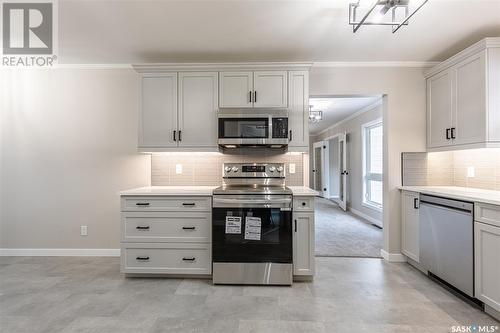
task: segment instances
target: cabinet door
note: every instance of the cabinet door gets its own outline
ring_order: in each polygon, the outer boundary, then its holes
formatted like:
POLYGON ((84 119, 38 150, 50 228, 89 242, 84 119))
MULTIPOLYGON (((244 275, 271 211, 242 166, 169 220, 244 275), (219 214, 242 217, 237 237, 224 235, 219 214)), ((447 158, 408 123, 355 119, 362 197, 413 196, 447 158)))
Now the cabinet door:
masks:
POLYGON ((486 127, 486 68, 485 51, 484 51, 465 60, 454 67, 456 82, 456 96, 455 100, 456 106, 454 109, 452 122, 454 130, 454 137, 453 144, 458 145, 485 142, 487 138, 486 127))
POLYGON ((218 94, 218 76, 217 72, 186 72, 179 75, 179 146, 187 147, 202 148, 210 147, 217 148, 217 116, 218 94))
POLYGON ((224 108, 250 108, 254 106, 251 99, 251 95, 253 91, 253 72, 220 72, 219 78, 220 82, 219 91, 219 107, 224 108))
POLYGON ((419 194, 417 193, 404 191, 402 194, 402 253, 419 263, 419 242, 420 240, 419 235, 420 231, 419 224, 419 194))
POLYGON ((314 213, 294 213, 293 216, 294 229, 293 244, 293 259, 294 275, 314 275, 314 251, 315 247, 314 242, 315 242, 314 231, 314 213))
POLYGON ((475 242, 475 297, 482 301, 497 311, 500 311, 500 259, 499 255, 500 251, 500 228, 479 222, 475 222, 474 226, 475 242))
POLYGON ((289 148, 298 148, 308 150, 309 142, 309 125, 308 118, 309 98, 308 71, 290 71, 288 77, 289 116, 289 148))
POLYGON ((254 107, 271 108, 287 108, 287 71, 256 71, 254 74, 254 94, 253 98, 254 102, 254 107))
POLYGON ((174 133, 177 129, 177 73, 167 73, 166 74, 150 75, 146 75, 142 77, 141 88, 141 105, 139 129, 139 148, 151 148, 176 147, 177 143, 174 139, 174 133))
POLYGON ((428 148, 442 147, 450 145, 453 141, 446 139, 446 130, 452 127, 452 110, 453 106, 452 91, 452 74, 451 70, 447 70, 427 79, 427 144, 428 148))

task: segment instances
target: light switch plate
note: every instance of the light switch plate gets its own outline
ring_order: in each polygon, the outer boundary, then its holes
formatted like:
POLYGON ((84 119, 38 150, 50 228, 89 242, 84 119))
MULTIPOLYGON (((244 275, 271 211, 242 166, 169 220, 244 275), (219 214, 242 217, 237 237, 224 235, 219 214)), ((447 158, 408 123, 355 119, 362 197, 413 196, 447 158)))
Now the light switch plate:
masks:
POLYGON ((79 228, 81 229, 80 232, 81 230, 80 235, 83 236, 87 236, 88 234, 88 227, 83 225, 79 228))
POLYGON ((183 170, 182 172, 182 164, 176 164, 175 170, 176 168, 176 174, 182 174, 183 170))
POLYGON ((467 177, 470 178, 474 178, 475 176, 475 168, 472 166, 468 167, 467 168, 467 177))
POLYGON ((290 163, 289 166, 289 173, 291 174, 295 174, 296 171, 295 166, 296 166, 295 163, 290 163))

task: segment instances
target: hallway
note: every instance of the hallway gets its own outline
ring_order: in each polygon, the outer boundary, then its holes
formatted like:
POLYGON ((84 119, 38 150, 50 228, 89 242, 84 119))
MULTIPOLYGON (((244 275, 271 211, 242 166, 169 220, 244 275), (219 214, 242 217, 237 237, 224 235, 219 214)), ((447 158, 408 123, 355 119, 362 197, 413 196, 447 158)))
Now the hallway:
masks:
POLYGON ((363 257, 380 257, 380 251, 382 247, 383 234, 382 230, 377 228, 361 218, 349 212, 345 212, 340 209, 338 205, 326 199, 320 198, 316 198, 315 232, 316 240, 316 256, 363 257))

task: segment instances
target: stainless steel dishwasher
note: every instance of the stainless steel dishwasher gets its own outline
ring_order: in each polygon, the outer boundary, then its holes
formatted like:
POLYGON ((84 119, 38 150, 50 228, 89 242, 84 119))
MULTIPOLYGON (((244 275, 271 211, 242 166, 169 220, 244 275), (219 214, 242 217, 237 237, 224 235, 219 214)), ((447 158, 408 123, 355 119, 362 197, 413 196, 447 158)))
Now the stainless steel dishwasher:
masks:
POLYGON ((473 203, 432 196, 426 195, 420 195, 420 261, 423 267, 431 273, 471 297, 474 297, 474 286, 473 219, 473 203))

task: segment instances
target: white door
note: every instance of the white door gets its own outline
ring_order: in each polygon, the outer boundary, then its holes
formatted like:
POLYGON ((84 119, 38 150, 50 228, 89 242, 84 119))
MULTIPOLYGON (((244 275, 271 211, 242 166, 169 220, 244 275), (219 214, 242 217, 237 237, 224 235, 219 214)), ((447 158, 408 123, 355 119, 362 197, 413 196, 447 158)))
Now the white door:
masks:
POLYGON ((252 96, 253 98, 253 72, 250 71, 246 72, 230 72, 220 72, 219 77, 219 107, 224 108, 249 108, 253 107, 252 96))
POLYGON ((328 188, 329 184, 329 177, 328 172, 329 168, 328 163, 328 141, 320 141, 313 144, 313 167, 314 189, 319 192, 319 195, 326 198, 329 198, 329 192, 328 188))
POLYGON ((339 156, 341 177, 340 182, 339 201, 339 205, 345 212, 347 209, 347 178, 348 174, 347 165, 347 145, 346 143, 347 135, 348 134, 344 133, 339 136, 339 150, 338 148, 339 156))
POLYGON ((253 79, 254 86, 253 101, 254 107, 271 108, 287 108, 287 71, 256 71, 254 74, 254 81, 253 79))
POLYGON ((467 144, 483 142, 487 139, 486 132, 486 73, 485 69, 486 63, 486 50, 472 57, 469 58, 455 66, 456 88, 456 106, 453 113, 453 129, 452 136, 454 145, 467 144))
POLYGON ((180 72, 179 77, 179 146, 202 148, 202 147, 213 148, 217 147, 217 127, 218 85, 218 72, 180 72))
POLYGON ((289 120, 289 149, 298 148, 307 148, 309 145, 309 125, 308 116, 309 98, 308 75, 308 71, 289 71, 288 76, 289 120))
POLYGON ((446 146, 452 144, 450 131, 452 126, 453 95, 452 92, 452 70, 446 70, 427 79, 427 144, 428 148, 432 148, 446 146))
POLYGON ((314 275, 314 252, 315 246, 314 213, 305 213, 294 212, 293 215, 294 222, 293 245, 293 275, 314 275))
POLYGON ((402 194, 402 253, 419 263, 419 243, 420 239, 419 236, 420 232, 419 221, 419 193, 403 191, 402 194))
POLYGON ((150 148, 177 147, 177 73, 166 73, 155 75, 143 75, 141 81, 141 105, 139 125, 139 148, 146 149, 150 148))

